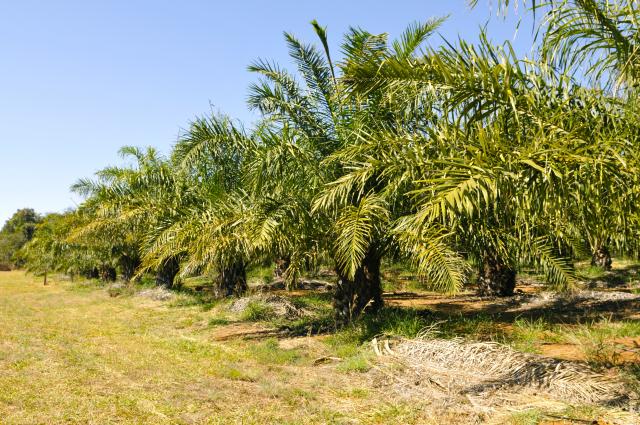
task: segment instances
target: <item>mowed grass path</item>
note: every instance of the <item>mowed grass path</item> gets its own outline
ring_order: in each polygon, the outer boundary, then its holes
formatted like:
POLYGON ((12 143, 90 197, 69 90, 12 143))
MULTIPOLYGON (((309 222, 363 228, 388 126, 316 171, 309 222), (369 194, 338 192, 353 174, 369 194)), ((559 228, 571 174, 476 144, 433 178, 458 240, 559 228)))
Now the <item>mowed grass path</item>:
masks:
POLYGON ((306 347, 290 349, 280 348, 276 341, 212 341, 208 312, 199 306, 177 307, 139 297, 109 297, 105 290, 93 286, 56 281, 45 287, 40 280, 16 271, 0 273, 0 424, 110 423, 155 424, 172 423, 355 423, 425 423, 429 415, 412 405, 392 402, 383 393, 371 388, 362 374, 342 371, 332 366, 313 366, 313 359, 324 354, 323 344, 317 342, 306 347))

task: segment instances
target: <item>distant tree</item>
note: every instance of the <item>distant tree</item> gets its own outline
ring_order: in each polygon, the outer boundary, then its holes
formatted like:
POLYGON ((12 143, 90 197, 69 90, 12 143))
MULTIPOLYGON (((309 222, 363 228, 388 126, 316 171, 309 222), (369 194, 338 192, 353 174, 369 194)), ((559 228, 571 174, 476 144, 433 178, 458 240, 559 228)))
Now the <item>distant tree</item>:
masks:
POLYGON ((16 254, 34 235, 36 225, 43 220, 32 208, 25 208, 16 211, 10 219, 6 221, 0 232, 0 264, 7 266, 21 266, 20 260, 16 258, 16 254))
POLYGON ((65 222, 65 215, 57 214, 48 214, 33 231, 31 240, 22 247, 18 254, 20 261, 24 263, 28 270, 43 275, 43 284, 47 286, 47 277, 50 272, 57 268, 61 268, 62 260, 67 245, 64 241, 68 232, 68 227, 65 222))
MULTIPOLYGON (((68 211, 62 214, 54 213, 45 215, 41 221, 36 227, 32 239, 28 242, 16 253, 15 257, 20 260, 24 269, 37 275, 44 276, 44 284, 47 285, 47 275, 54 272, 62 273, 71 277, 80 276, 87 278, 100 279, 105 282, 115 280, 117 276, 117 268, 121 266, 120 261, 123 255, 121 246, 114 245, 108 238, 102 240, 74 237, 77 229, 86 225, 86 219, 77 211, 68 211)), ((123 275, 125 271, 121 268, 123 275)))

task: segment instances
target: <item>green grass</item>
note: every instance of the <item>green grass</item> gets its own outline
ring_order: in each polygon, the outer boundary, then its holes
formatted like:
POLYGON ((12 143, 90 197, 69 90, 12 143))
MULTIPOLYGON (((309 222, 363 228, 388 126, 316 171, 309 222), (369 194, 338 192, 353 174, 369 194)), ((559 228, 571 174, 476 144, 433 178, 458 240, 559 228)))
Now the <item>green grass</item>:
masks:
POLYGON ((529 409, 522 412, 518 412, 511 415, 508 419, 508 425, 536 425, 540 423, 544 418, 544 414, 541 410, 537 409, 529 409))
MULTIPOLYGON (((26 424, 215 424, 238 423, 254 424, 345 423, 346 418, 365 424, 376 423, 370 419, 388 396, 370 388, 366 377, 337 369, 337 365, 313 367, 313 359, 331 354, 324 344, 313 344, 299 348, 282 348, 276 339, 216 341, 211 337, 223 324, 214 310, 203 311, 198 303, 172 304, 135 296, 110 297, 103 286, 52 279, 50 286, 43 287, 40 281, 19 272, 1 272, 0 280, 0 421, 3 425, 26 424), (354 391, 357 408, 338 400, 335 389, 349 392, 351 388, 366 389, 354 391)), ((401 417, 388 417, 387 423, 404 423, 401 417)), ((354 369, 360 368, 353 359, 354 369)))
POLYGON ((256 300, 249 303, 247 305, 240 316, 241 320, 254 322, 261 321, 267 321, 274 318, 275 314, 273 308, 266 303, 261 301, 256 300))
POLYGON ((231 321, 227 319, 219 317, 214 317, 208 320, 208 326, 212 327, 221 326, 227 325, 231 323, 231 321))
POLYGON ((433 323, 424 317, 424 312, 411 309, 405 309, 390 307, 385 307, 374 315, 365 315, 357 321, 349 326, 343 329, 333 337, 339 341, 349 340, 359 343, 369 342, 373 337, 383 334, 411 338, 416 336, 423 330, 433 323))
POLYGON ((501 338, 497 340, 508 344, 517 350, 532 353, 539 353, 539 344, 544 343, 558 343, 562 342, 562 336, 557 332, 557 327, 551 324, 543 318, 532 319, 522 318, 518 318, 513 322, 513 326, 511 330, 503 333, 501 338))
POLYGON ((305 358, 297 349, 284 349, 280 347, 277 339, 273 338, 270 338, 265 340, 252 343, 247 346, 247 351, 253 359, 260 363, 268 365, 277 365, 296 364, 301 362, 305 358))
POLYGON ((338 370, 344 372, 353 372, 362 373, 366 372, 371 369, 371 354, 360 353, 346 358, 341 361, 338 366, 338 370))
POLYGON ((396 263, 383 264, 381 271, 384 291, 395 292, 419 292, 425 290, 425 285, 417 279, 416 273, 410 265, 400 262, 394 262, 396 263))
POLYGON ((274 274, 275 264, 271 264, 266 266, 255 266, 251 268, 247 271, 247 280, 250 285, 261 284, 268 284, 274 281, 274 274))
MULTIPOLYGON (((393 398, 388 388, 373 387, 368 373, 375 364, 369 341, 380 334, 414 338, 426 329, 434 335, 445 338, 457 337, 506 343, 520 351, 537 352, 544 343, 572 343, 584 349, 591 364, 605 369, 612 365, 611 354, 600 350, 613 339, 640 336, 640 320, 615 320, 607 316, 577 324, 557 323, 557 318, 547 315, 534 320, 522 317, 508 320, 504 316, 484 314, 444 316, 417 309, 386 307, 375 316, 366 315, 352 325, 338 331, 334 328, 330 294, 314 293, 292 296, 292 303, 313 313, 298 319, 275 318, 270 306, 257 301, 240 314, 229 314, 228 301, 217 301, 187 288, 177 291, 173 300, 161 302, 125 293, 110 298, 107 287, 96 283, 70 282, 54 278, 49 286, 19 272, 0 273, 0 422, 10 424, 53 423, 144 423, 162 424, 247 423, 251 424, 296 423, 437 423, 431 406, 393 398), (287 332, 287 338, 217 340, 219 332, 238 327, 255 328, 254 321, 287 332), (339 359, 317 365, 314 360, 328 357, 339 359)), ((544 412, 533 409, 510 416, 511 424, 538 423, 544 412)), ((621 369, 630 389, 640 389, 640 368, 627 364, 621 369)), ((586 419, 599 412, 579 406, 561 413, 565 416, 586 419)), ((446 423, 465 423, 467 417, 448 410, 446 423)))
POLYGON ((585 279, 596 279, 601 278, 605 275, 606 271, 602 268, 597 266, 590 266, 578 269, 578 276, 585 279))

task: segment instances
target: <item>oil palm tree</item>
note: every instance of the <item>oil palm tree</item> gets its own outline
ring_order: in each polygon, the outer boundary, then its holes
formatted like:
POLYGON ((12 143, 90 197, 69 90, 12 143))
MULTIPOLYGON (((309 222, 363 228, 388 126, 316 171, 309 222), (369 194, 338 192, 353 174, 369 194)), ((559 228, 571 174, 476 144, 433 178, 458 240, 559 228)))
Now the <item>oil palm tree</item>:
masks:
POLYGON ((184 277, 199 273, 217 272, 216 286, 219 296, 241 295, 246 289, 246 268, 252 258, 253 246, 248 239, 246 227, 246 205, 249 198, 243 188, 242 169, 252 138, 225 116, 214 116, 196 119, 180 138, 172 153, 172 163, 185 180, 191 182, 188 203, 184 198, 169 224, 160 231, 149 246, 143 258, 143 264, 158 265, 166 258, 179 257, 184 260, 180 275, 184 277))
POLYGON ((382 174, 374 166, 355 174, 353 167, 366 161, 367 149, 377 142, 370 139, 376 132, 393 133, 399 111, 383 107, 378 94, 370 92, 357 98, 352 96, 343 85, 340 71, 353 60, 366 60, 382 51, 400 58, 411 56, 438 26, 441 20, 410 26, 399 39, 389 45, 385 36, 375 36, 362 30, 352 29, 342 46, 346 62, 335 67, 329 50, 326 30, 313 21, 312 25, 319 38, 322 49, 302 43, 290 34, 284 34, 290 53, 304 84, 300 84, 295 77, 276 65, 265 61, 257 61, 250 69, 261 74, 265 80, 251 87, 250 106, 261 112, 271 135, 259 148, 250 174, 256 184, 253 190, 269 193, 272 199, 288 200, 295 197, 295 202, 280 203, 272 212, 287 212, 279 215, 292 218, 282 230, 301 236, 294 238, 299 258, 311 254, 310 248, 326 252, 333 259, 338 277, 334 299, 337 323, 343 324, 353 320, 369 305, 375 310, 382 305, 380 266, 383 256, 393 247, 394 239, 390 231, 392 220, 398 209, 406 206, 400 201, 404 179, 382 174))
MULTIPOLYGON (((83 237, 115 239, 125 237, 120 241, 127 241, 134 248, 122 253, 136 266, 138 256, 143 256, 145 252, 162 231, 170 224, 179 211, 179 207, 193 199, 193 193, 188 182, 174 170, 170 163, 151 147, 145 151, 134 147, 123 147, 120 152, 124 158, 133 158, 136 162, 134 166, 120 167, 108 167, 96 173, 97 180, 84 179, 77 182, 71 189, 87 197, 81 209, 90 217, 85 225, 80 227, 73 236, 77 238, 83 237)), ((179 270, 180 256, 171 255, 156 260, 153 264, 142 264, 137 270, 138 274, 153 268, 157 285, 171 287, 179 270)))
POLYGON ((87 278, 99 278, 105 281, 115 280, 114 257, 111 246, 106 241, 90 241, 86 244, 71 242, 69 236, 76 228, 82 225, 81 219, 75 210, 60 214, 54 213, 46 215, 41 222, 35 228, 34 236, 19 252, 19 256, 24 262, 25 268, 29 271, 43 275, 46 286, 49 273, 60 272, 72 276, 81 275, 87 278))
MULTIPOLYGON (((431 104, 434 125, 429 128, 411 129, 415 145, 439 151, 422 164, 425 175, 414 182, 420 187, 415 192, 418 212, 399 220, 397 228, 402 240, 409 241, 408 249, 415 251, 419 264, 427 264, 437 251, 424 246, 429 239, 444 240, 478 264, 480 290, 490 294, 507 295, 512 294, 518 263, 533 261, 546 271, 550 282, 566 288, 573 282, 571 265, 559 255, 563 234, 556 209, 568 198, 568 178, 579 182, 576 170, 593 163, 592 147, 598 146, 613 164, 624 153, 610 138, 602 137, 599 128, 573 112, 575 99, 580 90, 571 79, 541 64, 519 60, 508 44, 503 47, 493 46, 483 34, 479 46, 461 42, 436 49, 428 49, 423 57, 411 59, 386 57, 381 61, 363 61, 350 67, 345 77, 352 91, 360 93, 384 92, 388 102, 398 103, 398 108, 423 108, 435 94, 437 101, 431 104), (595 144, 589 139, 598 138, 595 144)), ((450 288, 459 287, 460 281, 451 280, 440 284, 450 288)), ((590 102, 600 102, 601 96, 582 96, 590 102)), ((462 274, 436 274, 438 279, 462 274)), ((590 103, 583 111, 592 111, 590 103)))
MULTIPOLYGON (((640 77, 640 9, 636 0, 552 0, 548 1, 526 0, 520 1, 498 0, 499 7, 507 8, 511 5, 523 4, 542 17, 539 27, 539 33, 542 39, 541 50, 543 60, 564 69, 580 72, 594 77, 594 84, 612 89, 619 88, 635 91, 640 77)), ((480 0, 470 0, 471 6, 477 6, 480 0)))

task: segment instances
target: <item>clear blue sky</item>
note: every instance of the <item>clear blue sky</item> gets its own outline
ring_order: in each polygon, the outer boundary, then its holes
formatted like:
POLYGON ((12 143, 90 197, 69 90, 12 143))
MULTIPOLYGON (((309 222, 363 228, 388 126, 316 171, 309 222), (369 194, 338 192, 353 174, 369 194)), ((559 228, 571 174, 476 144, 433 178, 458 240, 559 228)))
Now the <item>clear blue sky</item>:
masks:
POLYGON ((516 22, 524 16, 510 12, 507 20, 496 17, 495 1, 481 0, 476 10, 470 10, 465 0, 366 1, 362 0, 288 1, 105 0, 99 1, 1 0, 0 10, 0 225, 18 208, 31 207, 42 213, 64 210, 79 201, 68 190, 77 178, 90 176, 99 168, 118 163, 117 149, 122 145, 155 146, 168 153, 179 132, 193 118, 214 109, 250 123, 254 117, 245 107, 246 87, 257 78, 246 71, 247 64, 258 57, 269 58, 287 64, 286 49, 282 37, 282 31, 292 32, 304 40, 315 41, 309 23, 313 18, 328 27, 330 40, 335 47, 349 26, 358 26, 375 33, 386 32, 395 37, 410 22, 450 14, 440 34, 450 39, 461 37, 475 42, 480 27, 489 21, 489 32, 494 41, 513 40, 519 53, 528 54, 532 45, 531 22, 525 18, 516 36, 516 22))

